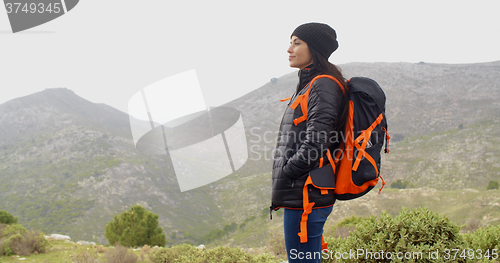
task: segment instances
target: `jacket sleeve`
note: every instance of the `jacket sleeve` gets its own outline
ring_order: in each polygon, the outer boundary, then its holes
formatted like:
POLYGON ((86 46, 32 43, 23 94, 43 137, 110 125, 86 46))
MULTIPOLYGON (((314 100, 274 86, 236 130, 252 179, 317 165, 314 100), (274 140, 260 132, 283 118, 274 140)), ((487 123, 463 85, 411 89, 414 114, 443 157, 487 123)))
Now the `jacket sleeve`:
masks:
POLYGON ((314 168, 318 166, 320 158, 326 156, 326 152, 330 144, 331 135, 338 123, 339 113, 343 98, 343 94, 341 89, 333 80, 326 78, 321 78, 314 82, 309 95, 308 108, 305 139, 301 143, 299 148, 283 167, 283 174, 291 179, 296 179, 307 173, 314 168))

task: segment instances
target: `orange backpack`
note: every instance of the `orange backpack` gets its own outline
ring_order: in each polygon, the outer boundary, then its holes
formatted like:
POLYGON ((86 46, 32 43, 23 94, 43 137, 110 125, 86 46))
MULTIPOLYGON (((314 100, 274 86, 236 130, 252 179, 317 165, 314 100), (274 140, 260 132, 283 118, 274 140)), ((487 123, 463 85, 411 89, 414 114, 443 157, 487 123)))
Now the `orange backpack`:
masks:
MULTIPOLYGON (((378 182, 378 178, 382 179, 382 186, 379 191, 381 191, 385 183, 379 173, 380 169, 381 150, 385 141, 385 152, 389 154, 388 145, 390 137, 387 132, 387 121, 385 115, 385 94, 377 83, 372 79, 361 77, 353 77, 347 83, 349 110, 345 130, 341 136, 343 140, 339 148, 333 157, 328 149, 327 154, 327 160, 320 159, 319 168, 310 172, 303 189, 303 211, 299 236, 302 243, 307 242, 307 219, 315 202, 309 203, 307 187, 310 184, 321 190, 322 195, 329 190, 333 190, 337 199, 342 200, 348 200, 360 197, 369 192, 378 182)), ((310 90, 314 81, 320 78, 329 78, 337 83, 344 93, 346 92, 341 82, 329 75, 318 75, 310 83, 308 89, 304 94, 297 97, 290 107, 294 109, 300 104, 303 116, 294 120, 295 125, 307 120, 307 104, 310 90)), ((327 249, 327 243, 323 242, 322 249, 327 249)))
POLYGON ((382 186, 379 190, 380 193, 385 184, 383 179, 380 174, 381 151, 384 145, 385 138, 385 153, 389 153, 388 144, 390 137, 387 131, 387 120, 385 114, 385 104, 386 98, 384 92, 374 80, 368 78, 358 77, 354 77, 349 80, 347 85, 349 89, 349 111, 346 126, 344 133, 344 141, 341 147, 343 155, 336 159, 339 163, 336 173, 336 186, 335 190, 336 198, 340 200, 349 200, 363 196, 371 190, 377 183, 379 178, 382 179, 382 186))

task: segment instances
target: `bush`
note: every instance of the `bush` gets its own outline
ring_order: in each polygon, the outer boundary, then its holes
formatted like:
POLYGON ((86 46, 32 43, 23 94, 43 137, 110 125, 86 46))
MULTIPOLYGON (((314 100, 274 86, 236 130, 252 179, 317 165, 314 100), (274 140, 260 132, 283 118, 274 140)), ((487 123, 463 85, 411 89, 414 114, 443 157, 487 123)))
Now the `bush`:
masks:
POLYGON ((0 237, 0 255, 6 255, 8 256, 13 254, 25 256, 29 255, 33 253, 45 253, 47 248, 49 244, 45 239, 44 234, 38 231, 29 231, 20 225, 16 224, 11 224, 1 230, 0 237))
POLYGON ((192 246, 186 244, 182 244, 171 248, 161 248, 154 253, 151 257, 153 263, 185 262, 202 263, 210 263, 214 262, 221 263, 270 263, 281 262, 276 259, 268 255, 253 256, 245 252, 238 248, 220 247, 212 249, 198 249, 192 246))
POLYGON ((497 181, 489 181, 487 188, 487 190, 498 189, 499 189, 499 182, 497 181))
POLYGON ((465 244, 467 248, 471 248, 475 250, 479 249, 485 253, 488 249, 491 253, 495 248, 498 253, 500 253, 500 226, 489 226, 487 227, 479 228, 473 233, 469 233, 463 234, 465 244))
POLYGON ((157 263, 175 262, 175 260, 177 260, 182 256, 188 256, 191 254, 199 253, 198 249, 190 245, 186 244, 181 244, 181 245, 170 247, 172 248, 161 248, 152 254, 151 258, 152 262, 157 263))
POLYGON ((118 245, 113 249, 107 250, 104 255, 108 263, 133 263, 137 262, 138 258, 135 254, 131 253, 128 249, 123 246, 119 245, 118 245))
POLYGON ((3 224, 0 223, 0 238, 2 238, 2 233, 3 229, 4 229, 9 225, 3 224))
POLYGON ((0 210, 0 224, 8 224, 6 225, 12 224, 16 224, 17 222, 17 218, 16 218, 12 215, 6 211, 2 210, 0 210))
POLYGON ((10 246, 14 254, 21 255, 25 256, 33 254, 45 253, 47 248, 49 244, 46 240, 44 234, 38 231, 28 231, 20 236, 11 237, 10 242, 10 246))
POLYGON ((119 244, 130 247, 138 247, 146 245, 155 246, 165 246, 166 242, 166 237, 162 229, 158 225, 158 215, 148 211, 143 207, 139 205, 133 205, 131 209, 113 217, 113 221, 109 222, 105 227, 105 236, 108 240, 110 244, 119 244))
POLYGON ((73 263, 100 263, 100 262, 97 257, 97 254, 87 251, 81 251, 81 252, 74 256, 72 256, 72 259, 73 263))
POLYGON ((17 224, 13 224, 11 225, 6 225, 2 230, 0 234, 0 237, 8 237, 17 234, 22 234, 28 231, 21 225, 17 224))
MULTIPOLYGON (((238 248, 218 247, 213 249, 209 250, 202 251, 200 258, 204 261, 207 262, 230 263, 245 263, 256 262, 254 258, 250 255, 238 248)), ((184 260, 180 262, 196 262, 191 260, 195 260, 196 258, 192 258, 187 257, 188 260, 184 260)))
POLYGON ((395 182, 391 183, 391 188, 404 189, 406 189, 408 187, 408 183, 407 181, 403 181, 400 179, 399 179, 395 182))
POLYGON ((151 247, 147 245, 146 245, 144 246, 143 246, 140 252, 140 257, 141 261, 145 261, 147 262, 151 261, 150 259, 151 247))
MULTIPOLYGON (((459 226, 449 221, 446 217, 435 214, 423 208, 413 210, 409 211, 404 209, 394 218, 385 212, 378 219, 374 216, 367 218, 359 223, 349 237, 344 240, 340 238, 328 239, 329 247, 329 251, 342 253, 351 251, 360 252, 359 256, 351 258, 337 260, 336 262, 417 262, 444 262, 443 254, 446 249, 459 249, 463 248, 463 242, 459 232, 459 226), (438 250, 441 252, 439 259, 430 258, 429 252, 434 252, 438 250), (393 259, 388 259, 391 255, 393 259), (407 255, 411 259, 405 258, 407 255), (383 251, 381 258, 381 251, 383 251), (398 256, 402 257, 400 260, 398 256)), ((465 262, 464 258, 458 258, 454 262, 465 262)), ((322 262, 333 262, 332 257, 322 262)))

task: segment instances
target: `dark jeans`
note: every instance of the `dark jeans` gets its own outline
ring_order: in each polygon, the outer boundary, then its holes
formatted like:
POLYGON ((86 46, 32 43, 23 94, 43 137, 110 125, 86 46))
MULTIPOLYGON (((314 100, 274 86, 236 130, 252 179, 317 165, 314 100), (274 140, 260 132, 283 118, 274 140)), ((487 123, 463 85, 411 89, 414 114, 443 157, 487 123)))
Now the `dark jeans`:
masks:
POLYGON ((333 208, 331 205, 330 207, 313 209, 311 213, 308 217, 307 226, 307 231, 308 241, 305 243, 300 243, 300 238, 298 234, 300 231, 300 223, 303 210, 285 209, 284 216, 284 235, 288 258, 288 263, 319 263, 321 260, 321 249, 323 229, 326 220, 333 208))

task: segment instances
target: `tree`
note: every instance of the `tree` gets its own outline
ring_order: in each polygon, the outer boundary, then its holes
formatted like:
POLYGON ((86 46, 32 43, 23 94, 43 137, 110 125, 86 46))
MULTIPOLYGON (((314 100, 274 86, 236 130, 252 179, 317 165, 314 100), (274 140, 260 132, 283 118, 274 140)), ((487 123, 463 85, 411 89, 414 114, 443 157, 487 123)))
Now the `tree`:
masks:
POLYGON ((408 183, 409 182, 403 181, 400 179, 399 179, 395 182, 394 181, 391 185, 391 188, 404 189, 405 189, 408 187, 408 183))
POLYGON ((0 210, 0 223, 3 224, 13 224, 17 223, 17 218, 16 218, 11 214, 6 211, 2 210, 0 210))
POLYGON ((108 240, 110 244, 118 243, 124 246, 133 247, 138 247, 146 245, 155 246, 165 246, 166 242, 166 236, 163 231, 158 225, 158 215, 144 209, 146 208, 139 205, 134 205, 127 211, 122 212, 120 215, 114 215, 113 220, 106 225, 105 230, 105 236, 108 240))

